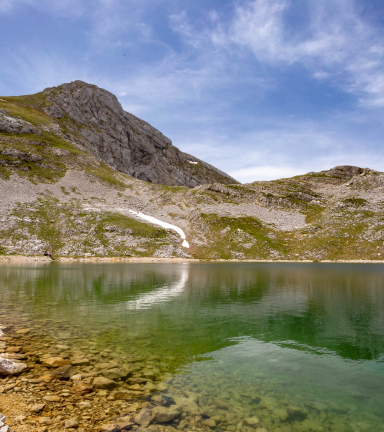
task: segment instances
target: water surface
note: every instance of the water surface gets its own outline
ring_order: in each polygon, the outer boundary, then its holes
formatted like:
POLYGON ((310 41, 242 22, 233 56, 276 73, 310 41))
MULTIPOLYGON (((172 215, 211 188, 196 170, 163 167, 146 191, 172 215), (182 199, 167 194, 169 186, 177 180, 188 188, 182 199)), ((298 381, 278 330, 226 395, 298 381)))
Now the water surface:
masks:
MULTIPOLYGON (((0 265, 0 322, 19 320, 52 339, 53 343, 68 344, 80 350, 86 346, 102 356, 140 356, 158 381, 165 383, 168 394, 195 398, 208 417, 217 419, 217 431, 238 429, 251 430, 242 420, 249 417, 258 417, 260 426, 270 431, 384 431, 384 265, 357 264, 213 263, 189 264, 53 264, 0 265)), ((185 430, 195 430, 193 421, 185 430)))

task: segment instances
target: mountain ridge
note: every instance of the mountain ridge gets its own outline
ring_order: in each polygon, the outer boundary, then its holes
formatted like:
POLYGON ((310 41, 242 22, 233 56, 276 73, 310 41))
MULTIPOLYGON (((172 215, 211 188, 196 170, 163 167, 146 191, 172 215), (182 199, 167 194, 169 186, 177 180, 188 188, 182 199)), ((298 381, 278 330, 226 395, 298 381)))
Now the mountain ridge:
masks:
POLYGON ((98 158, 117 170, 139 179, 153 183, 177 186, 195 187, 201 184, 214 182, 233 183, 239 183, 227 174, 211 165, 189 154, 182 152, 173 145, 171 140, 145 121, 128 112, 124 111, 116 96, 108 91, 81 81, 75 81, 71 83, 45 89, 41 93, 49 105, 43 108, 44 112, 59 121, 64 130, 64 135, 98 158))
MULTIPOLYGON (((94 121, 91 113, 81 113, 82 126, 64 110, 53 112, 61 105, 48 100, 67 93, 50 89, 36 95, 0 98, 0 255, 41 255, 47 250, 56 256, 77 257, 87 256, 102 257, 193 257, 202 259, 351 260, 362 259, 379 260, 384 252, 384 174, 370 169, 345 165, 318 172, 312 172, 290 178, 244 184, 219 182, 211 170, 212 181, 192 188, 182 185, 159 184, 141 180, 116 170, 107 157, 102 160, 86 147, 85 140, 94 134, 102 113, 94 121), (166 226, 178 227, 185 235, 189 248, 183 247, 183 240, 176 231, 151 222, 156 219, 166 226), (147 221, 140 214, 147 216, 147 221)), ((159 133, 155 138, 167 148, 171 145, 159 133)), ((113 136, 125 130, 120 123, 113 136)), ((123 119, 128 115, 116 110, 123 119)))

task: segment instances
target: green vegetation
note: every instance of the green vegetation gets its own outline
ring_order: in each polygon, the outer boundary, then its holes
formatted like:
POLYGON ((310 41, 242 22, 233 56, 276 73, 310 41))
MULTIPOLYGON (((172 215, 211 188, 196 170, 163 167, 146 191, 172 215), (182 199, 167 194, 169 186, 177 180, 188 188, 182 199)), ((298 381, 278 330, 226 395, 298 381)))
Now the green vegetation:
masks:
MULTIPOLYGON (((4 109, 8 111, 12 116, 19 116, 24 120, 29 122, 35 125, 46 125, 52 123, 51 118, 41 111, 36 108, 31 108, 26 104, 27 100, 25 96, 23 97, 1 97, 0 104, 0 109, 4 109)), ((31 98, 29 101, 32 102, 31 98)))
POLYGON ((269 228, 256 218, 250 217, 240 217, 236 218, 226 217, 220 217, 215 214, 201 214, 202 218, 209 227, 209 234, 210 244, 207 246, 196 248, 192 251, 194 255, 200 258, 212 258, 229 259, 239 257, 251 259, 262 259, 269 258, 272 250, 284 254, 287 250, 283 239, 278 232, 269 228))
MULTIPOLYGON (((102 214, 81 212, 80 202, 76 200, 64 203, 47 194, 34 203, 26 205, 19 204, 10 217, 16 217, 16 222, 12 227, 0 233, 3 239, 11 239, 19 244, 22 249, 35 240, 40 240, 38 249, 31 249, 41 255, 45 249, 54 256, 70 254, 75 255, 127 256, 132 255, 145 256, 152 255, 161 244, 169 244, 167 231, 121 214, 106 212, 102 214)), ((5 247, 1 250, 5 253, 5 247)))
POLYGON ((367 204, 367 200, 359 198, 351 197, 344 200, 343 201, 346 205, 350 205, 358 207, 363 206, 364 206, 367 204))
POLYGON ((4 180, 8 180, 9 179, 11 174, 9 170, 8 170, 4 167, 0 165, 0 178, 4 180))
POLYGON ((108 184, 114 187, 119 190, 124 190, 126 187, 125 183, 118 178, 122 178, 121 175, 103 162, 100 162, 100 165, 97 167, 93 166, 89 166, 85 168, 85 172, 91 175, 96 177, 103 182, 108 184))

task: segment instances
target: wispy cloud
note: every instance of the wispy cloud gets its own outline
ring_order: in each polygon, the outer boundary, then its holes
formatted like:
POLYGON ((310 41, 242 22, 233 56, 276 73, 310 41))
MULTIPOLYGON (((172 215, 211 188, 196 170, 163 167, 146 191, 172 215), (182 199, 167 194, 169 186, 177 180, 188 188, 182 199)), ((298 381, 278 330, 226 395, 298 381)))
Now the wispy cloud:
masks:
POLYGON ((334 79, 345 91, 357 94, 362 104, 369 106, 384 106, 384 44, 380 30, 361 18, 352 0, 343 0, 336 2, 332 0, 319 0, 315 2, 308 2, 308 14, 306 22, 296 23, 298 28, 293 32, 288 18, 292 3, 287 0, 253 0, 240 3, 235 9, 234 19, 226 25, 221 24, 211 31, 210 38, 215 45, 226 50, 237 50, 241 48, 252 53, 260 62, 275 65, 300 63, 306 66, 316 79, 334 79))
POLYGON ((0 0, 0 17, 12 32, 12 20, 17 31, 2 52, 4 61, 0 64, 0 93, 9 94, 39 91, 45 87, 80 79, 96 84, 116 94, 125 108, 148 121, 170 137, 178 147, 217 166, 242 181, 288 176, 347 163, 370 166, 378 170, 384 161, 381 155, 381 138, 376 130, 381 123, 384 104, 384 44, 380 29, 360 13, 358 1, 352 0, 302 0, 300 14, 295 0, 235 0, 205 7, 197 7, 192 0, 96 0, 92 2, 84 0, 0 0), (19 38, 20 28, 17 14, 26 6, 48 24, 36 27, 34 38, 19 38), (67 24, 75 36, 69 41, 67 24), (289 91, 283 87, 291 85, 290 79, 295 83, 289 91), (50 35, 57 22, 57 34, 50 35), (330 91, 330 103, 323 95, 330 91), (348 101, 337 104, 343 96, 348 101))

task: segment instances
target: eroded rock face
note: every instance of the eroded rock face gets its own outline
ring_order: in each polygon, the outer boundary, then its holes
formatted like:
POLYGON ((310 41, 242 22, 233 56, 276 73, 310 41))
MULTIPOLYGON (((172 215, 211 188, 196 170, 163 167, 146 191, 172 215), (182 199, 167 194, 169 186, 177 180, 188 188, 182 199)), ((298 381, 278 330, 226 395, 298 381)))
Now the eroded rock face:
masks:
POLYGON ((67 137, 79 144, 86 150, 117 170, 141 180, 159 184, 178 186, 195 187, 202 184, 215 183, 223 183, 232 184, 238 182, 218 169, 192 156, 182 152, 173 145, 170 139, 146 122, 123 110, 122 106, 114 95, 107 91, 81 81, 76 81, 71 83, 44 90, 43 94, 50 106, 45 109, 46 113, 53 117, 60 119, 65 125, 67 137))
POLYGON ((41 132, 38 129, 30 123, 21 119, 8 115, 0 111, 0 132, 3 132, 15 134, 29 134, 27 133, 37 134, 41 132))

